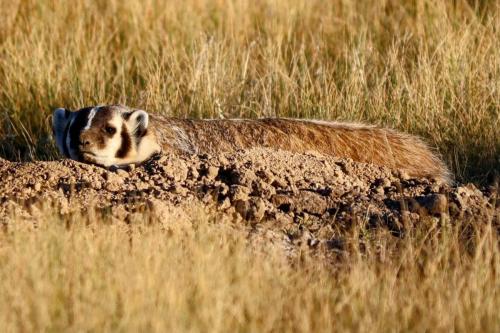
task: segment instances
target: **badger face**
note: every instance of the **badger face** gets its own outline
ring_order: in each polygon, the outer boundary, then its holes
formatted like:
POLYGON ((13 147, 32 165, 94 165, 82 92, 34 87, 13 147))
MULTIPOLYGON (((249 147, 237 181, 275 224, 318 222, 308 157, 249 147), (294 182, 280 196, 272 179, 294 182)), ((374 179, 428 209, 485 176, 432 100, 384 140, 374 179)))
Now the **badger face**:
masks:
POLYGON ((97 164, 106 167, 141 163, 160 150, 159 146, 151 135, 148 135, 149 116, 144 110, 132 110, 120 105, 106 106, 87 107, 73 112, 63 108, 56 109, 53 113, 53 131, 56 143, 61 153, 67 157, 78 161, 97 164))

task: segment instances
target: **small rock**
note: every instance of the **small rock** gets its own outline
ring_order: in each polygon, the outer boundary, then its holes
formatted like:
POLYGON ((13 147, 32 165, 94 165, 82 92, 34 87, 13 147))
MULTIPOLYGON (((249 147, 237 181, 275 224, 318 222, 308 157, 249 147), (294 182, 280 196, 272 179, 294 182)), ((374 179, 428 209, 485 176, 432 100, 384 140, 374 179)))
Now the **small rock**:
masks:
POLYGON ((174 193, 181 196, 186 196, 188 192, 189 191, 185 188, 177 184, 175 185, 174 186, 173 193, 174 193))
POLYGON ((230 193, 233 201, 244 200, 248 200, 251 191, 248 187, 237 185, 232 185, 230 188, 230 193))
POLYGON ((206 173, 206 177, 210 180, 212 180, 216 178, 219 172, 219 168, 218 168, 214 166, 209 166, 207 169, 206 173))
POLYGON ((299 195, 296 197, 294 201, 298 212, 305 212, 311 214, 317 215, 321 215, 325 212, 328 207, 325 199, 320 195, 314 192, 308 191, 300 191, 299 195))
POLYGON ((264 200, 260 198, 254 198, 252 201, 253 205, 252 206, 250 219, 256 222, 260 222, 263 218, 265 215, 266 208, 264 200))
POLYGON ((103 187, 102 186, 101 182, 97 181, 93 181, 91 182, 90 183, 90 187, 95 190, 99 190, 103 187))
POLYGON ((380 186, 376 187, 374 192, 378 194, 382 195, 386 192, 385 191, 383 186, 380 186))
POLYGON ((236 184, 249 186, 251 185, 253 181, 257 179, 257 177, 253 171, 251 170, 243 170, 245 171, 237 172, 233 173, 232 178, 233 183, 236 184))
POLYGON ((431 214, 442 214, 447 212, 448 206, 448 201, 446 196, 442 194, 437 194, 433 196, 432 201, 429 206, 428 208, 431 214))
POLYGON ((224 156, 222 155, 218 157, 218 159, 221 165, 225 165, 229 163, 228 159, 224 156))
POLYGON ((231 207, 231 203, 229 199, 230 198, 225 198, 219 206, 220 209, 225 210, 231 207))
MULTIPOLYGON (((146 190, 146 189, 150 188, 149 184, 146 182, 140 182, 140 181, 135 184, 136 185, 136 189, 140 191, 146 190)), ((113 191, 117 191, 121 188, 119 186, 115 186, 113 191)))
POLYGON ((250 204, 248 200, 238 200, 234 202, 234 206, 236 210, 240 215, 242 218, 247 219, 248 213, 250 208, 250 204))
POLYGON ((236 210, 240 215, 244 219, 255 222, 260 222, 265 215, 266 208, 265 203, 262 199, 258 198, 253 198, 249 200, 240 200, 236 201, 234 205, 236 210))
POLYGON ((109 191, 114 192, 118 191, 120 189, 124 182, 123 178, 120 177, 115 174, 110 173, 106 173, 107 176, 106 177, 107 183, 106 181, 105 189, 109 191))
POLYGON ((190 169, 191 177, 195 179, 197 179, 199 177, 199 173, 197 169, 195 167, 191 167, 190 169))
POLYGON ((280 188, 286 188, 288 185, 288 183, 284 180, 280 178, 276 178, 271 184, 272 186, 280 188))
POLYGON ((293 201, 293 199, 288 195, 278 194, 271 196, 271 200, 272 204, 280 210, 284 212, 288 212, 294 208, 293 201))
POLYGON ((431 194, 423 197, 411 198, 408 200, 408 204, 410 212, 418 214, 422 216, 426 216, 427 214, 436 215, 444 214, 448 212, 448 201, 446 196, 442 194, 431 194))

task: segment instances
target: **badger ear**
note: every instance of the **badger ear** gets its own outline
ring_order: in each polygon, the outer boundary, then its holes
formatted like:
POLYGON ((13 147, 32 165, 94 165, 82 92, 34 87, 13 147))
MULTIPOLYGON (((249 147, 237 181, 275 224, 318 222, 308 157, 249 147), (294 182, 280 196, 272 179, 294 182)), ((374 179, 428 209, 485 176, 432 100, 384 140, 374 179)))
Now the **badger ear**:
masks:
POLYGON ((65 108, 58 108, 53 111, 53 118, 63 120, 68 118, 71 112, 71 111, 65 108))
POLYGON ((146 134, 149 122, 149 116, 147 112, 143 110, 133 110, 135 111, 128 112, 124 114, 124 118, 132 134, 138 137, 142 137, 146 134))
POLYGON ((63 131, 71 114, 71 111, 67 109, 63 108, 58 108, 53 111, 52 116, 52 126, 54 133, 57 131, 63 131))
POLYGON ((52 116, 52 131, 57 146, 60 152, 67 157, 70 158, 69 152, 67 151, 66 144, 66 137, 68 128, 69 120, 72 112, 64 108, 58 108, 53 111, 52 116))

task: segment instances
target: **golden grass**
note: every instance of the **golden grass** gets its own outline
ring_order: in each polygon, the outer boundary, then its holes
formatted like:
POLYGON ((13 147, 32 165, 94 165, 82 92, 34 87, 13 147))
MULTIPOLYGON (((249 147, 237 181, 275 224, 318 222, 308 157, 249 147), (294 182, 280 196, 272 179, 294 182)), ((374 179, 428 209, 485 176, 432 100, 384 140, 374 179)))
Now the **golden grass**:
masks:
MULTIPOLYGON (((19 160, 58 157, 50 135, 50 109, 61 106, 75 108, 95 104, 122 103, 169 115, 200 117, 246 117, 279 116, 351 120, 375 123, 422 135, 441 152, 460 180, 481 181, 500 170, 500 8, 497 1, 454 1, 256 0, 188 0, 184 1, 134 0, 68 1, 0 0, 0 157, 19 160)), ((21 220, 0 224, 0 331, 180 331, 201 332, 212 331, 279 332, 283 331, 354 332, 425 331, 446 332, 500 332, 500 255, 498 237, 490 222, 453 223, 438 220, 422 223, 403 238, 397 238, 382 230, 368 230, 356 225, 345 237, 345 250, 329 262, 305 252, 288 260, 279 247, 248 243, 248 230, 199 212, 189 217, 140 215, 128 225, 95 215, 59 217, 50 207, 41 211, 36 225, 21 220)))
POLYGON ((62 106, 74 108, 101 103, 122 103, 169 115, 200 117, 244 117, 283 116, 363 121, 390 126, 423 136, 441 152, 460 180, 481 180, 500 169, 500 54, 500 7, 497 1, 443 1, 421 0, 412 1, 296 0, 254 1, 192 0, 184 1, 134 0, 70 1, 0 0, 0 112, 3 119, 0 129, 0 155, 12 159, 55 158, 56 152, 50 137, 50 108, 62 106))
POLYGON ((345 250, 328 264, 320 258, 312 256, 306 251, 287 260, 283 249, 268 242, 248 242, 248 230, 220 220, 195 210, 188 218, 179 218, 175 211, 160 218, 151 214, 139 215, 129 224, 102 219, 96 222, 93 215, 59 217, 48 208, 39 213, 40 220, 36 226, 19 220, 4 225, 0 234, 0 327, 2 332, 48 331, 193 332, 394 332, 398 331, 465 332, 498 332, 500 328, 498 309, 500 305, 500 254, 497 236, 489 223, 452 224, 436 221, 424 223, 403 238, 397 238, 382 230, 368 230, 356 225, 345 237, 345 250))

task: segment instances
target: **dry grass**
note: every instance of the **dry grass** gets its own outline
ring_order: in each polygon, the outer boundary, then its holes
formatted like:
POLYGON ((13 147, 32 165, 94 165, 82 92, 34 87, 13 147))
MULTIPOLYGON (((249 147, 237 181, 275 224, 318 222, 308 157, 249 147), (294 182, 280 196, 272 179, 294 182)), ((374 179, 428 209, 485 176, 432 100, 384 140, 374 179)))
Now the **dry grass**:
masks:
MULTIPOLYGON (((169 115, 200 117, 244 117, 283 116, 363 121, 386 125, 423 136, 441 152, 460 180, 482 181, 500 169, 500 9, 497 1, 453 1, 257 0, 188 0, 184 1, 136 0, 68 1, 0 0, 0 157, 19 160, 54 158, 58 155, 49 134, 51 108, 61 106, 76 108, 91 104, 122 103, 169 115)), ((247 230, 198 212, 187 218, 140 215, 129 225, 93 215, 61 217, 50 208, 42 210, 37 225, 19 220, 0 225, 0 331, 104 331, 277 332, 286 331, 345 332, 431 331, 436 332, 500 332, 500 254, 498 237, 490 222, 454 223, 430 220, 399 239, 382 230, 367 230, 358 225, 345 236, 345 249, 328 263, 305 252, 289 261, 278 247, 249 245, 247 230)))
POLYGON ((0 0, 0 113, 4 119, 0 128, 0 155, 12 159, 54 158, 56 154, 50 135, 49 116, 51 108, 61 106, 77 108, 90 104, 119 102, 170 115, 201 117, 244 117, 281 116, 353 120, 382 124, 422 135, 441 152, 460 180, 481 180, 500 169, 500 55, 500 7, 497 1, 434 1, 430 0, 400 1, 394 0, 374 1, 334 0, 216 1, 200 0, 178 1, 135 0, 71 1, 0 0))
POLYGON ((90 216, 72 216, 61 219, 46 209, 37 227, 21 221, 4 225, 0 238, 0 318, 2 332, 26 331, 217 332, 278 332, 289 331, 312 332, 393 332, 397 331, 436 332, 499 332, 498 309, 500 305, 500 252, 496 234, 489 223, 452 225, 435 221, 423 224, 403 239, 396 238, 381 230, 373 232, 357 225, 346 237, 345 250, 329 265, 305 252, 287 261, 281 248, 263 244, 252 246, 247 241, 248 231, 199 213, 192 213, 188 220, 179 218, 175 212, 161 219, 150 215, 137 215, 137 221, 127 224, 101 220, 97 222, 90 216))

